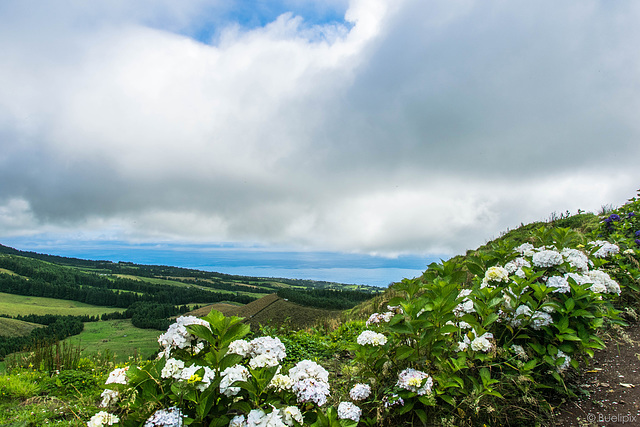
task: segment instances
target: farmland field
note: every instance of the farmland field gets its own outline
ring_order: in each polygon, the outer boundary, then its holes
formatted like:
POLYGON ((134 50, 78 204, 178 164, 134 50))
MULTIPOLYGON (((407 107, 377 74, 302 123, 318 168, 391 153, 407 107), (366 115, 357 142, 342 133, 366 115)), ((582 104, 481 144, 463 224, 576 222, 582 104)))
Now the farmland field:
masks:
POLYGON ((116 355, 117 362, 124 362, 131 356, 137 354, 144 358, 152 356, 159 347, 157 340, 158 336, 164 332, 151 329, 140 329, 133 326, 130 320, 110 320, 108 321, 90 322, 85 324, 84 331, 78 335, 66 339, 65 341, 81 347, 83 356, 87 356, 93 353, 99 352, 103 353, 107 350, 116 355))
POLYGON ((96 316, 105 313, 111 313, 117 311, 124 311, 120 308, 96 306, 74 301, 49 298, 16 295, 4 293, 0 293, 0 314, 5 314, 11 316, 32 314, 41 315, 49 314, 58 315, 83 315, 96 316))

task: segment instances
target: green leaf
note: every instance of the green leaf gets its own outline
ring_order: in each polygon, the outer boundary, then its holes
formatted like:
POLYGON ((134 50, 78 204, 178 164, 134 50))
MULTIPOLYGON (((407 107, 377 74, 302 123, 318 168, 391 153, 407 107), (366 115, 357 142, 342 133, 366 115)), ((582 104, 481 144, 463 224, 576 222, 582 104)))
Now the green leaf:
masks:
POLYGON ((496 312, 492 313, 484 319, 483 326, 485 328, 499 319, 499 316, 496 312))
POLYGON ((398 360, 402 360, 408 358, 413 355, 415 354, 415 349, 409 346, 404 345, 399 347, 396 350, 396 359, 398 360))
POLYGON ((484 276, 485 272, 482 266, 479 265, 473 262, 468 261, 466 264, 467 269, 473 274, 479 276, 484 276))
POLYGON ((451 396, 445 394, 438 396, 447 403, 452 406, 456 406, 455 401, 451 396))
POLYGON ((570 298, 566 300, 564 306, 565 304, 565 308, 570 311, 571 309, 572 311, 575 306, 575 301, 572 299, 574 298, 570 298))

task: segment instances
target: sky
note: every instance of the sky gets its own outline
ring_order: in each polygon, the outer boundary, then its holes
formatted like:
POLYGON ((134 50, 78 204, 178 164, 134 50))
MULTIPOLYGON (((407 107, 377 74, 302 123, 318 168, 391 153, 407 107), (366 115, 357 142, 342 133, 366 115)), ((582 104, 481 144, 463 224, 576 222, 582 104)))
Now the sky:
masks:
POLYGON ((323 268, 386 270, 392 274, 424 270, 430 261, 465 252, 523 223, 547 219, 554 213, 589 211, 622 204, 640 189, 640 25, 640 3, 614 0, 524 1, 484 0, 179 0, 94 0, 3 0, 0 9, 0 243, 22 249, 89 258, 147 256, 155 250, 166 264, 172 264, 171 253, 210 254, 218 267, 234 267, 233 256, 246 260, 244 267, 323 268))

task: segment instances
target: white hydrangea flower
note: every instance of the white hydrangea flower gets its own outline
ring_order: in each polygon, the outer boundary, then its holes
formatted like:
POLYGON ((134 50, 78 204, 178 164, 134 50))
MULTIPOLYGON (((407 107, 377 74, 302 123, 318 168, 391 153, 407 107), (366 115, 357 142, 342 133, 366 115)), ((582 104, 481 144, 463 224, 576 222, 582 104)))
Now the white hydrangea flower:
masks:
POLYGON ((629 248, 630 249, 626 249, 623 253, 625 255, 634 255, 635 253, 635 251, 633 249, 629 248))
POLYGON ((554 288, 554 292, 559 293, 566 293, 571 291, 571 289, 567 279, 561 276, 551 276, 547 281, 546 285, 549 287, 554 288))
POLYGON ((274 407, 274 410, 268 414, 263 411, 259 409, 253 410, 248 414, 246 424, 247 427, 285 427, 286 425, 283 421, 279 410, 276 410, 274 407))
POLYGON ((516 327, 522 326, 520 325, 531 316, 532 312, 531 308, 526 305, 521 305, 517 307, 514 317, 508 322, 513 326, 516 327))
POLYGON ((433 381, 432 377, 426 373, 415 369, 408 368, 399 373, 398 380, 396 385, 406 390, 417 393, 419 395, 424 395, 431 392, 433 381))
POLYGON ((319 406, 323 406, 327 402, 327 398, 330 393, 329 383, 314 378, 306 378, 295 382, 292 387, 292 391, 296 394, 297 399, 299 403, 312 402, 319 406))
POLYGON ((338 406, 338 411, 337 409, 339 419, 349 419, 354 421, 359 422, 362 412, 360 408, 354 404, 350 402, 341 402, 338 406))
POLYGON ((255 357, 259 355, 268 355, 278 360, 279 362, 286 358, 286 350, 284 345, 279 338, 270 337, 259 337, 249 342, 249 350, 247 354, 250 357, 255 357))
POLYGON ((600 270, 593 270, 588 273, 589 281, 594 284, 589 288, 594 292, 599 293, 609 293, 620 294, 621 290, 619 284, 612 279, 611 278, 608 273, 600 270))
POLYGON ((611 255, 619 253, 619 248, 618 246, 607 241, 599 240, 593 241, 588 243, 589 246, 596 247, 600 247, 593 255, 598 258, 606 258, 611 255))
POLYGON ((126 367, 114 369, 109 375, 107 380, 106 380, 105 384, 109 384, 114 383, 127 385, 127 379, 126 374, 129 369, 129 366, 126 367))
POLYGON ((535 253, 532 257, 532 262, 534 266, 543 268, 550 267, 561 264, 563 262, 563 258, 561 254, 555 250, 550 250, 546 249, 535 253))
POLYGON ((453 311, 456 317, 460 317, 467 313, 474 313, 475 311, 474 303, 468 296, 472 293, 472 289, 464 289, 459 292, 457 299, 462 298, 462 301, 455 307, 454 307, 453 311))
POLYGON ((378 324, 382 322, 388 323, 395 314, 396 313, 390 312, 392 311, 388 311, 384 313, 374 313, 370 316, 366 322, 366 326, 368 326, 372 324, 378 324))
POLYGON ((119 418, 115 415, 108 413, 104 411, 100 411, 93 416, 87 423, 87 427, 97 427, 110 426, 115 424, 119 422, 119 418))
POLYGON ((371 392, 371 388, 368 384, 358 383, 350 390, 349 394, 351 398, 355 401, 363 400, 369 397, 371 392))
POLYGON ((365 330, 358 336, 356 341, 358 345, 363 345, 382 346, 386 344, 387 340, 386 336, 381 333, 377 333, 369 330, 365 330))
POLYGON ((463 340, 457 343, 456 351, 466 351, 466 350, 469 346, 471 342, 468 336, 466 334, 463 336, 463 340))
POLYGON ((293 382, 291 378, 288 375, 276 374, 272 379, 269 385, 269 387, 275 388, 278 391, 288 390, 292 388, 293 382))
POLYGON ((162 409, 157 411, 149 418, 145 421, 144 427, 183 427, 183 416, 180 409, 176 407, 171 407, 167 409, 162 409))
POLYGON ((190 381, 195 383, 198 382, 195 386, 199 391, 203 391, 209 387, 213 379, 215 379, 215 371, 205 366, 200 366, 195 364, 185 368, 181 371, 177 377, 174 374, 174 378, 175 378, 181 381, 190 381), (202 377, 197 376, 197 372, 202 369, 204 369, 202 377))
POLYGON ((202 325, 207 327, 210 329, 209 323, 194 316, 182 316, 177 318, 175 323, 170 326, 167 331, 158 338, 158 341, 163 348, 178 348, 183 349, 188 347, 198 339, 185 328, 191 325, 202 325))
POLYGON ((193 351, 195 355, 199 354, 200 352, 204 350, 205 344, 204 342, 200 341, 193 347, 193 351))
POLYGON ((246 427, 246 419, 244 415, 235 415, 231 420, 229 424, 229 427, 246 427))
POLYGON ((493 347, 492 343, 489 340, 493 338, 492 334, 487 332, 481 336, 475 338, 471 343, 471 349, 475 351, 479 351, 486 352, 490 351, 493 347))
POLYGON ((321 366, 315 362, 306 359, 299 362, 293 367, 289 371, 289 377, 295 382, 305 378, 315 378, 321 381, 328 382, 329 375, 327 371, 321 366))
POLYGON ((303 422, 303 416, 299 408, 295 406, 288 406, 282 409, 285 424, 289 426, 294 426, 294 420, 300 424, 304 423, 303 422))
POLYGON ((172 358, 168 358, 161 372, 161 378, 179 378, 182 370, 183 370, 185 366, 184 361, 172 358))
POLYGON ((118 402, 119 396, 119 392, 115 390, 106 389, 102 392, 101 396, 102 400, 99 406, 102 407, 107 407, 114 404, 118 402))
POLYGON ((303 360, 289 370, 289 376, 293 382, 292 391, 296 394, 298 402, 302 403, 308 401, 313 402, 320 406, 325 404, 330 393, 330 389, 328 381, 328 373, 323 367, 312 361, 308 360, 303 360))
POLYGON ((514 251, 524 255, 525 256, 531 256, 535 253, 535 249, 533 245, 529 243, 524 243, 519 246, 515 248, 514 247, 514 251))
POLYGON ((589 260, 586 254, 585 254, 579 250, 571 248, 565 248, 560 252, 566 262, 570 262, 568 263, 582 273, 588 271, 589 265, 589 260))
POLYGON ((487 269, 484 279, 488 282, 509 282, 509 271, 503 267, 497 266, 492 266, 487 269))
POLYGON ((252 369, 278 366, 280 362, 276 358, 268 354, 261 354, 256 356, 249 361, 249 365, 252 369))
POLYGON ((566 279, 570 278, 574 280, 578 285, 583 285, 590 282, 590 280, 588 276, 576 273, 569 272, 564 275, 566 279))
POLYGON ((555 357, 556 361, 557 359, 564 358, 564 362, 560 365, 556 367, 557 371, 561 373, 565 371, 570 365, 571 359, 571 357, 567 355, 563 352, 560 350, 558 350, 557 356, 555 357))
POLYGON ((392 312, 397 313, 403 313, 403 310, 401 305, 393 306, 387 305, 387 309, 392 312))
POLYGON ((545 312, 536 311, 531 317, 531 327, 535 330, 540 330, 542 327, 550 325, 553 321, 551 315, 545 312))
POLYGON ((521 270, 522 267, 526 267, 530 268, 531 266, 530 262, 524 258, 522 257, 517 257, 511 261, 506 264, 504 268, 508 271, 507 272, 511 274, 517 272, 515 271, 521 270))
POLYGON ((234 366, 227 368, 221 373, 220 392, 228 396, 234 396, 240 392, 240 387, 233 387, 232 384, 237 381, 247 381, 250 376, 249 371, 243 366, 238 364, 234 366))
POLYGON ((235 354, 242 356, 243 358, 247 356, 250 350, 250 346, 248 342, 244 340, 240 339, 241 340, 236 340, 230 343, 228 349, 228 353, 235 354))
POLYGON ((460 321, 458 324, 458 327, 463 330, 467 329, 471 329, 473 327, 470 324, 464 321, 460 321))

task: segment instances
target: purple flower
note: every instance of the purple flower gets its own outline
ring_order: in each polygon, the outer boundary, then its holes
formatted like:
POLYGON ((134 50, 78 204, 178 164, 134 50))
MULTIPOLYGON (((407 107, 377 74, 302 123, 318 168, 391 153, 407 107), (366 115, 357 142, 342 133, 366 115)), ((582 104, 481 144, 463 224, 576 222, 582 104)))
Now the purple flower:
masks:
POLYGON ((608 219, 611 221, 620 221, 620 219, 621 219, 619 215, 615 214, 611 214, 608 219))
POLYGON ((630 218, 636 216, 634 212, 630 212, 629 214, 628 212, 628 218, 630 218))
POLYGON ((640 239, 636 239, 635 242, 639 247, 640 245, 640 239))
POLYGON ((640 237, 640 230, 636 231, 635 235, 636 237, 640 237))

